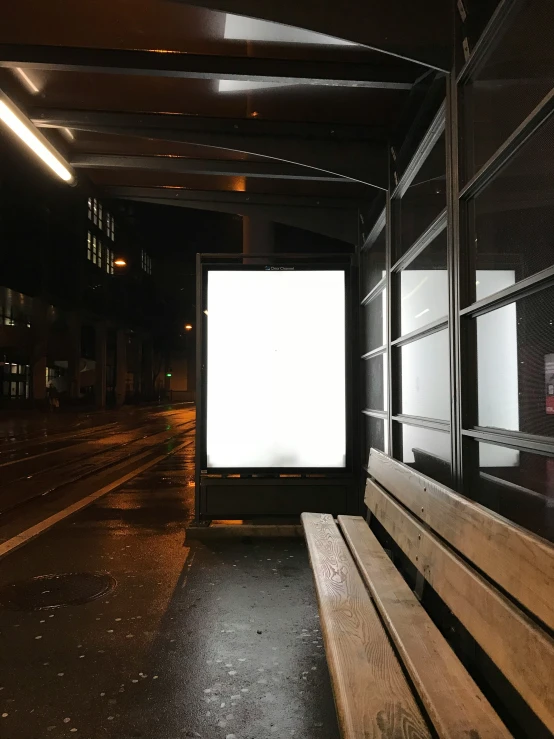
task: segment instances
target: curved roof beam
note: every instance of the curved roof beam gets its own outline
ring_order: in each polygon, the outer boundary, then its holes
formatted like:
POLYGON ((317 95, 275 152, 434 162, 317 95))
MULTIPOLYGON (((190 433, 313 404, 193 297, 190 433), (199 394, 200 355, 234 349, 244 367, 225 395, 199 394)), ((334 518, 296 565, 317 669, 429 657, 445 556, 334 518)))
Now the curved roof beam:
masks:
POLYGON ((385 54, 441 71, 449 71, 451 55, 450 20, 452 11, 450 5, 442 0, 428 0, 424 3, 418 3, 411 0, 311 0, 296 0, 292 2, 276 2, 272 0, 170 0, 176 2, 299 28, 352 42, 385 54))
POLYGON ((257 195, 252 193, 234 192, 195 191, 176 188, 152 188, 103 186, 102 190, 105 196, 110 198, 195 209, 229 213, 245 216, 261 216, 275 222, 301 228, 355 245, 358 240, 358 212, 357 203, 326 198, 297 198, 282 196, 257 195))
MULTIPOLYGON (((379 189, 386 189, 388 176, 386 143, 346 136, 350 129, 336 126, 338 137, 331 133, 324 135, 322 125, 317 126, 242 119, 208 119, 199 117, 168 114, 152 114, 39 109, 29 112, 33 123, 40 128, 50 127, 104 134, 112 134, 170 141, 239 152, 306 167, 335 176, 339 176, 379 189)), ((328 125, 326 129, 336 130, 328 125)))

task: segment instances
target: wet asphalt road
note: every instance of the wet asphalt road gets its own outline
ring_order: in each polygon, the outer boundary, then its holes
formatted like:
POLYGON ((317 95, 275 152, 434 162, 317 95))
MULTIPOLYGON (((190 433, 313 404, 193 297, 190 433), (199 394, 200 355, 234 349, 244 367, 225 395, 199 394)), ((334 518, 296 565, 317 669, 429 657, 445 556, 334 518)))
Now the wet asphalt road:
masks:
MULTIPOLYGON (((0 586, 44 574, 72 572, 109 572, 118 584, 109 595, 89 603, 44 611, 18 611, 0 607, 0 738, 5 739, 32 739, 61 737, 175 739, 198 736, 204 739, 269 739, 273 737, 299 737, 303 739, 338 739, 338 732, 306 549, 301 539, 278 539, 186 541, 186 527, 194 513, 194 452, 191 432, 183 438, 189 443, 154 466, 0 560, 0 586)), ((25 507, 11 515, 12 528, 30 515, 25 507)))
MULTIPOLYGON (((170 452, 173 446, 186 438, 186 433, 194 429, 195 409, 189 405, 176 408, 156 408, 122 412, 120 422, 108 422, 106 417, 96 416, 96 426, 83 429, 75 427, 68 431, 58 426, 41 432, 40 438, 28 437, 25 426, 22 433, 11 441, 0 442, 0 541, 3 541, 2 528, 13 509, 17 509, 18 519, 25 510, 35 513, 39 507, 59 501, 61 508, 68 496, 77 499, 84 496, 87 490, 98 488, 138 466, 139 461, 150 454, 170 452)), ((76 419, 67 417, 74 424, 76 419)))

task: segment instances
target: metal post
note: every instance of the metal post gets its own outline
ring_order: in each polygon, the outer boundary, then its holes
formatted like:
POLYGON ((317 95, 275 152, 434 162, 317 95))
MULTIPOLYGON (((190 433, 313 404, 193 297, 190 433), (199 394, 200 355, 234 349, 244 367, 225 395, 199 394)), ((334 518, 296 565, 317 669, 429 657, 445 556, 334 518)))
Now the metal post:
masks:
POLYGON ((115 392, 116 406, 119 407, 123 405, 125 401, 126 393, 127 365, 127 332, 122 329, 117 330, 116 347, 116 369, 115 392))
POLYGON ((104 409, 106 404, 106 361, 107 357, 106 334, 106 325, 98 322, 95 326, 95 359, 96 363, 95 378, 95 404, 97 408, 104 409))
POLYGON ((200 520, 201 472, 204 433, 203 424, 203 374, 202 370, 203 350, 203 345, 206 317, 203 311, 203 276, 201 255, 197 253, 196 258, 196 434, 195 441, 196 445, 195 456, 196 461, 195 468, 195 520, 198 524, 200 520))

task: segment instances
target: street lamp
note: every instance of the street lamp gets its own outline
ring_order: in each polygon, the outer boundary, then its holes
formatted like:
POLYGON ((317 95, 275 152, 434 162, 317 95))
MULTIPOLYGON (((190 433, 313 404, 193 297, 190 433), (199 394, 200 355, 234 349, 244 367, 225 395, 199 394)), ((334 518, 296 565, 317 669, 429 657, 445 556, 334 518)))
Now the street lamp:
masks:
POLYGON ((125 259, 121 258, 117 258, 116 260, 115 258, 114 265, 117 267, 126 267, 127 265, 127 263, 125 259))
POLYGON ((186 324, 185 326, 185 330, 187 331, 191 331, 193 327, 192 326, 191 324, 186 324))

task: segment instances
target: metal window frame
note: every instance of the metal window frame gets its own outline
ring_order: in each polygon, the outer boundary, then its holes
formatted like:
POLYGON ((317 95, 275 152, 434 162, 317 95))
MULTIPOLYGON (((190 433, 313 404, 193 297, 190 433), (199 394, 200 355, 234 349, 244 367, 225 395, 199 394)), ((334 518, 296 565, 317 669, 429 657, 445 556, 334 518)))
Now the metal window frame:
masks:
POLYGON ((554 457, 554 437, 550 437, 511 430, 497 429, 493 427, 485 427, 477 426, 471 429, 462 429, 462 435, 467 438, 476 441, 499 445, 522 451, 532 452, 546 456, 554 457))
MULTIPOLYGON (((366 445, 361 441, 365 436, 366 431, 361 421, 366 416, 382 420, 386 426, 385 439, 390 439, 389 418, 389 364, 389 351, 390 347, 388 341, 388 292, 387 301, 384 307, 386 318, 384 344, 372 350, 361 355, 360 391, 360 406, 362 406, 361 397, 366 397, 364 390, 368 379, 366 362, 381 355, 385 364, 384 370, 387 374, 387 391, 384 398, 385 410, 361 408, 361 413, 358 417, 360 421, 360 437, 359 452, 362 472, 360 493, 362 501, 365 487, 365 470, 367 465, 366 454, 366 445)), ((360 248, 360 257, 361 253, 370 249, 385 230, 385 274, 381 279, 360 302, 359 315, 364 310, 370 310, 370 304, 386 290, 389 282, 390 268, 390 236, 388 227, 390 220, 390 199, 387 191, 385 207, 378 215, 368 235, 360 248)), ((363 280, 362 263, 360 258, 359 271, 360 295, 363 280)), ((360 338, 362 328, 360 324, 360 338)))
MULTIPOLYGON (((388 371, 388 357, 386 345, 362 355, 362 371, 361 373, 363 382, 368 383, 368 377, 369 369, 366 368, 371 360, 381 357, 383 358, 383 372, 388 371)), ((384 409, 371 408, 364 406, 362 398, 367 398, 367 389, 365 386, 361 388, 360 403, 362 414, 364 414, 386 419, 388 418, 388 388, 383 388, 383 399, 384 409)))
POLYGON ((380 214, 362 246, 361 250, 369 249, 377 239, 380 235, 386 225, 386 210, 387 212, 386 205, 380 214))
POLYGON ((377 356, 383 355, 387 353, 387 344, 385 344, 361 355, 360 360, 366 361, 371 359, 377 356))
POLYGON ((497 445, 554 458, 554 438, 524 432, 478 426, 478 394, 476 340, 476 318, 514 302, 554 286, 554 265, 540 271, 478 301, 471 287, 475 272, 475 255, 470 242, 469 219, 473 217, 475 199, 512 163, 523 148, 554 115, 554 89, 543 98, 472 178, 456 194, 456 188, 459 184, 458 147, 464 146, 458 124, 464 111, 464 88, 473 82, 503 38, 505 33, 516 22, 525 0, 503 0, 491 18, 470 58, 453 81, 450 104, 453 173, 451 206, 453 215, 452 228, 454 266, 455 270, 452 324, 457 335, 453 355, 456 384, 452 392, 456 419, 454 428, 457 436, 458 473, 457 488, 472 498, 472 488, 479 476, 479 442, 497 445))
POLYGON ((391 269, 394 272, 399 272, 407 268, 447 227, 447 210, 445 208, 424 231, 409 248, 394 264, 391 269))
MULTIPOLYGON (((502 39, 504 35, 516 19, 519 12, 525 4, 526 0, 501 0, 494 12, 471 53, 469 58, 457 75, 456 85, 464 85, 474 80, 476 76, 482 69, 502 39)), ((458 33, 456 48, 461 41, 462 34, 458 33)))
POLYGON ((444 101, 439 108, 399 181, 392 193, 392 198, 396 200, 404 196, 440 137, 445 132, 446 114, 446 105, 444 101))
POLYGON ((511 163, 519 152, 550 119, 554 112, 554 89, 552 89, 521 123, 473 177, 469 181, 460 192, 460 197, 466 200, 473 199, 491 183, 503 169, 511 163))
POLYGON ((386 274, 372 289, 365 297, 361 302, 361 306, 365 306, 367 305, 384 290, 386 289, 387 285, 387 279, 386 274))
POLYGON ((362 414, 371 417, 387 421, 388 417, 388 411, 382 411, 371 409, 364 408, 362 411, 362 414))
MULTIPOLYGON (((403 197, 439 139, 447 130, 447 100, 440 104, 436 113, 398 183, 390 187, 389 206, 388 270, 389 284, 387 314, 388 337, 387 335, 388 371, 389 449, 387 453, 394 458, 398 458, 402 450, 401 431, 403 424, 411 425, 447 433, 451 433, 451 423, 435 419, 413 416, 401 413, 400 351, 402 347, 412 342, 449 328, 449 315, 442 317, 402 336, 400 322, 400 275, 448 226, 448 190, 446 208, 437 216, 407 250, 393 262, 393 256, 398 253, 397 246, 400 229, 400 205, 403 197)), ((395 183, 392 156, 390 162, 390 184, 395 183)), ((448 175, 448 150, 446 152, 446 175, 448 175)))
POLYGON ((407 334, 401 336, 391 341, 391 346, 395 348, 401 348, 409 344, 427 337, 435 333, 449 329, 449 316, 446 315, 415 330, 407 334))
MULTIPOLYGON (((400 232, 400 205, 403 197, 447 127, 447 107, 445 99, 440 105, 397 185, 394 179, 394 164, 390 156, 390 180, 392 193, 389 198, 390 223, 387 255, 389 260, 388 272, 389 280, 387 315, 388 341, 387 345, 388 357, 388 371, 389 446, 388 455, 397 459, 402 449, 401 429, 403 424, 416 425, 434 430, 446 431, 445 424, 438 420, 410 416, 401 413, 400 351, 401 347, 449 327, 449 317, 445 316, 402 336, 400 320, 400 275, 447 227, 447 207, 440 213, 406 251, 393 262, 394 255, 398 254, 397 246, 400 232)), ((445 175, 448 175, 448 161, 445 175)))
POLYGON ((449 421, 442 421, 441 419, 437 419, 409 414, 404 414, 400 413, 392 416, 392 420, 400 424, 403 424, 425 428, 445 433, 451 433, 451 426, 449 421))
MULTIPOLYGON (((361 306, 367 310, 373 299, 387 288, 386 344, 363 355, 362 360, 386 354, 388 381, 386 410, 361 409, 361 415, 382 419, 388 426, 388 455, 401 459, 401 427, 405 424, 450 434, 452 487, 472 497, 471 486, 479 472, 478 441, 554 457, 554 438, 500 429, 483 428, 477 425, 477 366, 475 318, 522 298, 554 286, 554 265, 477 302, 472 278, 475 257, 470 240, 470 220, 474 215, 473 201, 477 194, 487 187, 554 114, 554 90, 545 97, 471 179, 462 188, 459 175, 465 146, 462 129, 463 114, 467 103, 463 96, 464 88, 474 80, 517 17, 525 0, 502 0, 487 25, 467 62, 459 69, 455 66, 447 78, 446 97, 399 181, 395 180, 394 165, 389 146, 389 185, 386 208, 379 216, 361 248, 368 248, 386 228, 386 276, 361 300, 361 306), (449 329, 449 349, 451 402, 449 422, 400 413, 399 351, 402 346, 445 329, 449 329), (448 315, 403 336, 397 331, 399 320, 399 276, 444 229, 447 235, 448 315), (398 204, 444 130, 446 141, 446 208, 401 257, 392 262, 399 223, 398 204)), ((457 23, 455 43, 461 42, 461 27, 457 23)))
POLYGON ((463 490, 463 466, 462 459, 461 412, 462 364, 466 357, 461 344, 460 321, 459 307, 465 295, 463 289, 466 284, 461 258, 460 243, 459 172, 458 87, 454 72, 447 81, 446 98, 446 133, 447 199, 447 267, 449 298, 449 345, 451 406, 450 410, 451 470, 452 486, 457 490, 463 490))

